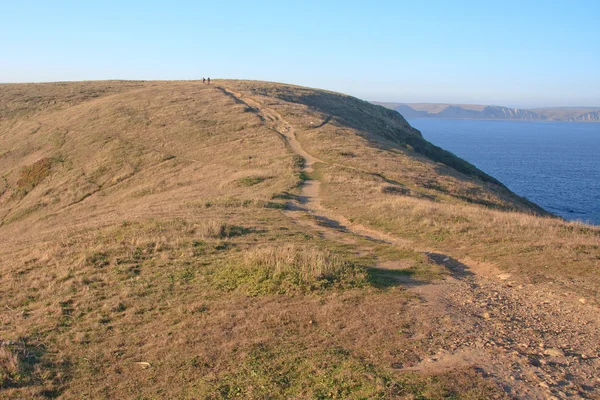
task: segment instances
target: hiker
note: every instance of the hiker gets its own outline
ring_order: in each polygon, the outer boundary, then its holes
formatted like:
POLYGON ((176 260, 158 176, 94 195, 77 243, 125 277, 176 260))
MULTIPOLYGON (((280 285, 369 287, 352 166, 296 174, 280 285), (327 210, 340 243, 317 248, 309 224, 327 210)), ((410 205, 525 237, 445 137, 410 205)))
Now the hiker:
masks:
POLYGON ((206 81, 207 80, 203 77, 202 79, 203 83, 203 85, 206 81))
POLYGON ((208 79, 208 84, 210 85, 211 80, 209 76, 208 79))

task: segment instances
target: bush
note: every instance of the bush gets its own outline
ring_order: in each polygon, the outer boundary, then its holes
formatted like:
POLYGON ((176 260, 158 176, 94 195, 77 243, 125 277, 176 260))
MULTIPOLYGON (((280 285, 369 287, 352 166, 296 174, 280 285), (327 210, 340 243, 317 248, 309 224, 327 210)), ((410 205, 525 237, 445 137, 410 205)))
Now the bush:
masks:
POLYGON ((298 170, 304 168, 306 161, 303 157, 295 153, 292 159, 292 165, 293 169, 298 170))

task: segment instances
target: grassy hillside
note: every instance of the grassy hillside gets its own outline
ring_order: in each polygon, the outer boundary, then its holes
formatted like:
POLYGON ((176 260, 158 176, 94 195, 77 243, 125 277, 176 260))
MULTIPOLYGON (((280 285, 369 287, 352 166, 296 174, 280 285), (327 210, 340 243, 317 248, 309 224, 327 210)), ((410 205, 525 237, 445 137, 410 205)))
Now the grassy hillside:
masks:
POLYGON ((449 309, 426 305, 422 292, 459 279, 447 261, 513 274, 521 283, 535 285, 553 284, 595 307, 597 298, 600 229, 555 219, 470 164, 429 143, 396 112, 345 95, 280 84, 244 81, 184 82, 111 82, 0 85, 0 308, 0 398, 506 398, 514 389, 525 395, 538 393, 509 380, 507 371, 486 369, 474 361, 438 365, 433 361, 474 344, 472 323, 455 324, 449 309), (321 185, 312 203, 307 182, 321 185))

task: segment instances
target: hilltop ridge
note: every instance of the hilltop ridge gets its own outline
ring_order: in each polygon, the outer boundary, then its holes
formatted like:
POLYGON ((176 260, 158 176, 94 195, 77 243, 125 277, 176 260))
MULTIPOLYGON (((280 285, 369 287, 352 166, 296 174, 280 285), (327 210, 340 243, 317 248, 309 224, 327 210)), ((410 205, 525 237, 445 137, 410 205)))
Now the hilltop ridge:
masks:
MULTIPOLYGON (((50 216, 82 201, 92 202, 97 195, 124 180, 138 182, 137 175, 144 176, 147 169, 187 160, 201 160, 209 155, 202 150, 219 138, 216 132, 229 130, 242 132, 226 139, 228 153, 247 140, 247 135, 256 129, 260 132, 265 127, 248 122, 235 122, 233 113, 230 121, 201 118, 202 113, 193 115, 191 107, 214 107, 218 116, 227 101, 234 101, 213 85, 196 86, 184 83, 122 82, 90 82, 69 84, 5 85, 2 90, 3 104, 2 117, 7 130, 3 137, 5 149, 0 160, 5 182, 0 205, 1 223, 25 219, 28 215, 50 216), (48 176, 31 177, 22 175, 27 168, 47 170, 48 176), (22 132, 29 132, 27 142, 22 141, 22 132), (161 108, 160 113, 151 115, 148 110, 161 108), (174 126, 171 119, 175 117, 183 119, 174 126), (174 97, 165 104, 166 95, 174 97)), ((332 129, 341 140, 361 139, 362 145, 397 152, 396 156, 409 157, 429 169, 440 163, 449 168, 436 170, 448 179, 464 182, 469 186, 487 188, 480 193, 487 199, 490 188, 496 197, 488 202, 499 207, 543 211, 508 191, 502 184, 465 161, 429 143, 398 114, 348 96, 285 85, 231 81, 253 94, 263 96, 283 104, 302 104, 304 116, 295 121, 310 133, 332 129)), ((420 182, 423 178, 411 178, 405 173, 409 180, 405 183, 432 194, 436 189, 420 182)), ((464 192, 456 196, 474 202, 481 201, 476 194, 464 192)), ((332 142, 328 152, 335 152, 335 148, 349 147, 350 143, 332 142)), ((236 118, 242 121, 252 116, 253 109, 247 108, 236 118)), ((239 158, 243 153, 257 151, 248 149, 234 156, 239 158)), ((231 165, 243 165, 243 161, 237 160, 231 165)), ((333 153, 333 159, 344 157, 333 153)))

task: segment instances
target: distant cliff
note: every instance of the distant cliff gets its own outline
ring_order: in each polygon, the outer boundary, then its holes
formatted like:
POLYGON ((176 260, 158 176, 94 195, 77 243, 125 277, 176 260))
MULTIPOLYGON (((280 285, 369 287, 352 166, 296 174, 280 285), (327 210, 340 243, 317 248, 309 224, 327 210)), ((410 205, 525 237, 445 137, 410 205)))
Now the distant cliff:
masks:
POLYGON ((519 120, 542 121, 546 120, 559 121, 586 122, 600 122, 600 108, 576 108, 562 107, 531 109, 533 110, 496 106, 474 105, 461 105, 430 103, 412 103, 408 104, 396 103, 389 103, 373 102, 375 103, 397 111, 406 118, 468 119, 507 120, 519 120))
POLYGON ((600 110, 596 111, 594 111, 585 113, 575 117, 570 118, 569 121, 580 122, 600 122, 600 110))

